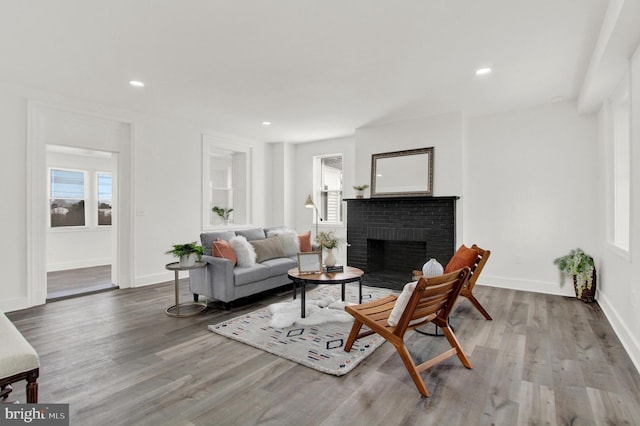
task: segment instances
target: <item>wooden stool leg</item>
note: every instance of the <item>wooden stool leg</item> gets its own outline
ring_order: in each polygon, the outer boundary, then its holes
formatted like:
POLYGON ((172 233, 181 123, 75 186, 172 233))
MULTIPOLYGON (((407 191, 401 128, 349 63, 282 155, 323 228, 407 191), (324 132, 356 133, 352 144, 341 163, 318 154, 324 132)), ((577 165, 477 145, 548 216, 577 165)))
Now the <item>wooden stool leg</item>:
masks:
POLYGON ((28 373, 26 380, 27 380, 26 393, 27 399, 27 403, 38 403, 38 385, 37 380, 39 376, 39 368, 28 373))

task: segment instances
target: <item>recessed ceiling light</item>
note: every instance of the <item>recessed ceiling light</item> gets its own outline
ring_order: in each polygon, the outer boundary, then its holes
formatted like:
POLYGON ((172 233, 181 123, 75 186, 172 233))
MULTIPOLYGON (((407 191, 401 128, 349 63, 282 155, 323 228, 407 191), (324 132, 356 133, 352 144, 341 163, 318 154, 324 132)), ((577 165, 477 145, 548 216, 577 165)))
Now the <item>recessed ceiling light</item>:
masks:
POLYGON ((264 126, 269 126, 273 123, 270 121, 263 121, 262 124, 264 126))
POLYGON ((145 86, 145 84, 141 81, 136 80, 133 80, 129 81, 129 84, 134 87, 140 87, 140 88, 145 86))
POLYGON ((484 67, 476 70, 475 73, 478 76, 484 76, 492 73, 492 69, 488 67, 484 67))

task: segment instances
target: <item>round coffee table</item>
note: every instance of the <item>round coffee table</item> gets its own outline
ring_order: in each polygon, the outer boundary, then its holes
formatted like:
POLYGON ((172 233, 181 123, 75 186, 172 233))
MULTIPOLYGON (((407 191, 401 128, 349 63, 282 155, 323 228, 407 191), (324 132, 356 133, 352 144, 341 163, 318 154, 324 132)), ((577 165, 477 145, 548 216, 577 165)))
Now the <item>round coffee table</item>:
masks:
POLYGON ((343 272, 327 273, 300 273, 296 267, 288 271, 288 278, 292 280, 294 284, 294 289, 293 298, 296 298, 296 290, 297 285, 301 285, 301 317, 305 319, 305 284, 341 284, 341 290, 342 301, 345 301, 345 284, 355 282, 359 282, 359 303, 362 303, 362 285, 361 278, 365 272, 357 268, 345 266, 343 272))

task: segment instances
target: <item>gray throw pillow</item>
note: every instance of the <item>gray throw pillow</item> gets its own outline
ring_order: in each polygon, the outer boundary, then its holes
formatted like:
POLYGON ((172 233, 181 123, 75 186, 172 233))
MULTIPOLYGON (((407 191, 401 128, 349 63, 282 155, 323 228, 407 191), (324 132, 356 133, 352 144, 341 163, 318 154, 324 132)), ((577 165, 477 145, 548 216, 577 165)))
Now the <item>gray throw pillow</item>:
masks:
POLYGON ((279 237, 275 236, 261 240, 248 241, 253 247, 255 251, 256 255, 256 262, 259 263, 270 259, 284 257, 284 251, 282 243, 279 237))

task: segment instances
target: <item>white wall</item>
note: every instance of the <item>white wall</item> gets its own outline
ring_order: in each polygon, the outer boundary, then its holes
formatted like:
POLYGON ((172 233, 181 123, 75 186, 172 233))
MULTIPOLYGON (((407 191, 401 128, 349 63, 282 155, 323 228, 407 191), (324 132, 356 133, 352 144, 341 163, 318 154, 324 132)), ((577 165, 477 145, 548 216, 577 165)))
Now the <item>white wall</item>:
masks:
MULTIPOLYGON (((7 243, 1 245, 0 251, 6 264, 0 296, 0 310, 8 311, 29 307, 29 287, 27 281, 27 225, 25 210, 29 193, 26 183, 25 165, 27 160, 27 99, 86 113, 116 117, 132 124, 134 149, 133 204, 130 208, 134 219, 132 241, 133 287, 172 280, 173 273, 164 269, 164 265, 175 260, 164 253, 175 243, 198 240, 201 228, 202 186, 202 133, 216 133, 205 125, 199 125, 112 108, 12 84, 0 83, 0 138, 3 142, 3 154, 0 159, 0 167, 4 181, 12 184, 2 185, 1 196, 7 203, 2 212, 0 230, 7 243)), ((266 201, 272 188, 265 176, 267 157, 264 142, 250 141, 254 150, 252 169, 253 188, 252 201, 253 222, 261 226, 266 220, 266 201)))
MULTIPOLYGON (((355 174, 356 184, 371 184, 371 154, 390 152, 429 147, 434 147, 433 196, 462 196, 463 188, 463 147, 466 125, 463 114, 459 112, 440 115, 400 121, 382 125, 357 128, 355 136, 355 174)), ((462 217, 465 198, 461 197, 456 204, 457 223, 456 238, 459 244, 463 242, 463 222, 462 217)), ((365 198, 371 194, 367 191, 365 198)))
MULTIPOLYGON (((355 170, 353 166, 355 162, 354 151, 354 137, 345 137, 295 145, 294 161, 295 173, 295 186, 293 193, 295 219, 294 228, 300 233, 312 230, 312 243, 315 236, 315 226, 313 222, 315 213, 312 209, 304 208, 305 201, 308 195, 313 193, 313 160, 314 156, 333 154, 343 154, 343 198, 355 197, 352 186, 356 185, 354 180, 355 170)), ((337 226, 325 224, 321 222, 318 227, 319 231, 334 231, 335 235, 343 241, 338 251, 334 250, 338 263, 346 264, 346 229, 344 225, 337 226)), ((344 208, 347 203, 343 203, 344 208)))
POLYGON ((493 253, 479 281, 488 285, 546 293, 573 295, 574 291, 570 282, 560 288, 558 271, 552 262, 555 258, 565 254, 572 248, 580 247, 600 262, 600 249, 597 239, 597 225, 599 221, 596 145, 597 141, 597 116, 579 116, 572 101, 558 104, 470 119, 467 145, 465 149, 468 165, 464 172, 465 226, 465 241, 490 249, 493 253))
MULTIPOLYGON (((98 227, 93 224, 89 223, 87 228, 49 228, 47 232, 46 250, 47 262, 47 271, 54 271, 111 264, 113 259, 112 227, 98 227)), ((114 158, 103 158, 54 152, 47 152, 47 166, 54 168, 68 168, 88 171, 93 177, 97 171, 115 173, 114 158)), ((94 181, 90 180, 88 185, 94 181)))
POLYGON ((27 293, 26 286, 26 217, 25 213, 26 199, 26 178, 25 174, 26 154, 26 100, 11 89, 0 84, 0 138, 2 142, 2 155, 0 155, 0 171, 4 184, 0 186, 0 197, 3 201, 3 206, 1 210, 0 231, 4 242, 0 246, 0 255, 6 265, 3 274, 3 280, 0 287, 0 310, 17 309, 13 301, 25 299, 27 293))
MULTIPOLYGON (((599 232, 602 255, 602 263, 599 273, 598 301, 621 341, 634 362, 636 367, 640 371, 640 298, 640 239, 640 171, 640 100, 640 49, 638 49, 631 59, 630 67, 631 87, 630 99, 631 111, 631 150, 630 154, 631 184, 631 194, 630 252, 625 256, 611 244, 608 229, 611 215, 609 202, 600 205, 601 215, 604 219, 599 232)), ((612 170, 611 158, 612 140, 610 128, 603 109, 600 116, 599 142, 600 176, 604 184, 600 185, 599 199, 611 200, 613 196, 610 174, 612 170)))
POLYGON ((356 151, 356 160, 355 167, 357 184, 371 184, 371 154, 429 147, 434 147, 434 169, 433 190, 434 196, 462 196, 462 176, 463 116, 460 112, 403 121, 382 125, 357 128, 355 133, 356 151))
MULTIPOLYGON (((164 270, 164 265, 175 260, 164 253, 174 244, 199 240, 202 224, 201 212, 202 206, 202 133, 216 133, 193 125, 156 117, 136 116, 134 120, 135 128, 135 226, 135 286, 143 285, 166 281, 172 278, 173 273, 164 270)), ((264 193, 271 188, 264 176, 267 163, 264 143, 243 140, 244 145, 252 145, 252 223, 262 227, 268 215, 265 202, 269 197, 264 193)), ((231 144, 238 138, 229 138, 231 144)))
POLYGON ((267 160, 269 165, 266 169, 267 180, 271 181, 271 189, 269 192, 269 208, 267 212, 269 214, 265 222, 265 226, 294 226, 295 220, 296 201, 293 193, 297 177, 299 171, 295 170, 295 145, 290 143, 281 142, 279 143, 267 143, 266 148, 267 160))

